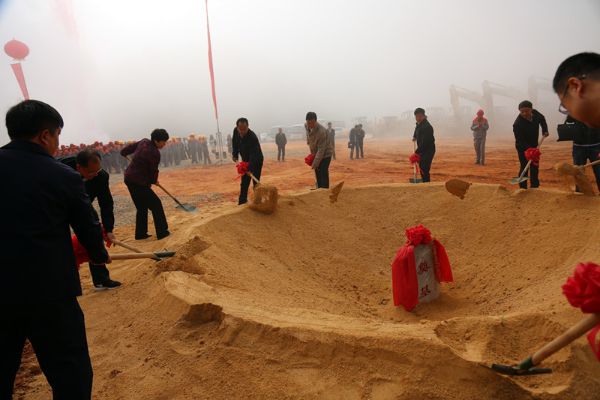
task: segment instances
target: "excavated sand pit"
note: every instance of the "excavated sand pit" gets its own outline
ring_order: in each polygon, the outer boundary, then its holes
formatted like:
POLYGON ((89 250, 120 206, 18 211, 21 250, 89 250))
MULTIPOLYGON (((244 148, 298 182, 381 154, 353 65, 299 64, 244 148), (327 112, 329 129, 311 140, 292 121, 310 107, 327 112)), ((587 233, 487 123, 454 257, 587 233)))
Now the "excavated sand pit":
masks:
MULTIPOLYGON (((113 274, 127 283, 121 290, 110 293, 88 293, 82 298, 95 373, 94 394, 97 399, 131 398, 174 399, 529 399, 597 399, 600 392, 600 367, 583 337, 543 363, 556 371, 551 375, 511 378, 498 375, 482 364, 517 362, 583 317, 566 303, 560 288, 578 261, 600 261, 599 198, 544 191, 509 191, 494 185, 472 184, 464 201, 451 195, 442 184, 356 187, 345 186, 336 203, 330 203, 328 191, 316 191, 279 199, 277 210, 269 216, 243 207, 232 207, 215 215, 178 213, 169 215, 173 234, 161 245, 177 251, 177 257, 157 263, 150 261, 129 261, 113 267, 113 274), (390 264, 397 250, 405 242, 404 228, 423 223, 447 247, 456 283, 442 286, 440 298, 409 313, 392 305, 390 264)), ((38 379, 38 389, 29 389, 27 399, 47 398, 47 385, 38 379)), ((151 240, 143 246, 157 246, 151 240)))
MULTIPOLYGON (((445 398, 468 399, 495 398, 595 398, 600 391, 600 367, 582 339, 544 363, 557 371, 553 375, 511 379, 497 375, 479 364, 518 361, 557 335, 582 315, 568 306, 559 289, 578 261, 597 260, 599 233, 595 223, 599 216, 598 200, 556 192, 533 191, 512 193, 493 185, 473 185, 464 201, 447 194, 442 185, 394 186, 345 189, 338 203, 330 204, 326 190, 281 200, 277 212, 267 216, 244 210, 223 215, 193 229, 194 237, 183 247, 179 257, 158 267, 167 292, 188 306, 177 324, 178 335, 177 343, 193 353, 194 341, 205 341, 250 352, 264 363, 277 363, 279 374, 265 374, 263 384, 278 388, 285 398, 445 398), (446 246, 453 267, 456 284, 444 286, 439 301, 419 306, 413 314, 392 306, 390 264, 395 251, 404 243, 404 228, 422 223, 446 246)), ((238 388, 240 395, 264 397, 264 393, 238 388)))

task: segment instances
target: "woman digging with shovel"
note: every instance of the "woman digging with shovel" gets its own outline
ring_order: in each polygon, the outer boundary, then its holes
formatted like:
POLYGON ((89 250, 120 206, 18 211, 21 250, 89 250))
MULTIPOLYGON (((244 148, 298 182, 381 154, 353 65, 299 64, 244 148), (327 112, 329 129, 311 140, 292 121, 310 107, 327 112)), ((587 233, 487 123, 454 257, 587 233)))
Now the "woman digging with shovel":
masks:
POLYGON ((124 180, 136 208, 136 221, 135 240, 142 240, 150 237, 147 231, 148 225, 148 210, 152 211, 157 239, 161 239, 169 236, 168 226, 161 200, 151 189, 151 184, 158 184, 159 165, 161 156, 159 150, 164 147, 169 139, 169 133, 163 129, 155 129, 151 134, 151 138, 142 140, 124 147, 121 151, 121 155, 126 157, 133 153, 133 158, 125 171, 124 180))

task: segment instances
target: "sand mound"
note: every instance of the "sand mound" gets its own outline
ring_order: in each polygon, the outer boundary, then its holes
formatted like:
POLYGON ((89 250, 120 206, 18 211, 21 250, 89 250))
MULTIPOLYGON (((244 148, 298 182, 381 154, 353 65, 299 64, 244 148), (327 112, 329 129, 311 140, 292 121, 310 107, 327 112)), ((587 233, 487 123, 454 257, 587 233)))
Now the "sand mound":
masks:
POLYGON ((480 365, 495 362, 516 362, 554 337, 582 316, 563 299, 560 288, 577 261, 600 259, 598 217, 600 204, 596 198, 541 191, 519 191, 511 193, 497 186, 474 184, 463 201, 449 194, 441 184, 345 188, 338 202, 330 204, 328 191, 315 191, 280 202, 276 213, 267 216, 242 207, 206 221, 199 215, 187 215, 175 223, 168 247, 178 249, 177 257, 158 263, 147 261, 126 268, 130 284, 110 297, 88 299, 119 310, 112 332, 96 330, 93 316, 86 318, 91 331, 97 398, 229 399, 234 398, 288 399, 595 399, 600 391, 600 367, 582 338, 544 363, 557 371, 551 375, 513 379, 501 376, 480 365), (413 314, 392 306, 390 261, 405 239, 404 228, 422 223, 445 245, 452 263, 456 284, 444 286, 437 302, 418 306, 413 314))

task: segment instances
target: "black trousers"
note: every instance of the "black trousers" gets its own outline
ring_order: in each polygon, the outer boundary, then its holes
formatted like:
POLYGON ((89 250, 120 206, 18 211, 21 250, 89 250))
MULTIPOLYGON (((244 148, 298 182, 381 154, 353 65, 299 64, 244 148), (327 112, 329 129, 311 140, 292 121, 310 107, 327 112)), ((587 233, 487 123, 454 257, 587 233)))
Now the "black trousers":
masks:
POLYGON ((277 160, 280 161, 284 161, 285 157, 285 146, 279 146, 278 144, 278 153, 277 160))
MULTIPOLYGON (((532 162, 529 170, 527 174, 523 175, 527 178, 529 175, 530 188, 538 188, 540 184, 539 179, 539 166, 534 166, 532 162)), ((525 156, 525 151, 517 150, 520 163, 519 174, 518 176, 520 176, 528 162, 525 156)), ((520 188, 524 189, 528 189, 527 181, 519 183, 520 188)))
POLYGON ((0 399, 11 399, 16 375, 21 363, 21 358, 26 338, 30 341, 42 370, 52 389, 54 399, 91 399, 93 369, 92 368, 88 350, 83 313, 75 297, 58 301, 42 301, 30 304, 0 304, 3 325, 0 329, 0 399))
POLYGON ((427 151, 420 154, 421 158, 419 162, 419 166, 422 179, 423 182, 430 182, 430 171, 432 163, 435 153, 435 149, 427 151))
POLYGON ((327 157, 322 160, 319 166, 315 171, 316 178, 317 182, 317 188, 329 188, 329 168, 331 161, 331 157, 327 157))
MULTIPOLYGON (((585 165, 589 159, 590 163, 599 159, 598 154, 600 151, 600 145, 592 146, 575 146, 574 144, 572 152, 573 158, 573 163, 576 165, 585 165)), ((595 177, 598 188, 600 192, 600 165, 596 165, 592 167, 595 177)))
POLYGON ((356 143, 356 158, 364 158, 364 153, 363 148, 364 140, 362 139, 358 139, 356 143))
MULTIPOLYGON (((251 178, 251 177, 245 174, 241 177, 240 192, 238 205, 247 203, 248 192, 251 180, 253 183, 253 187, 257 185, 251 178)), ((262 166, 262 162, 258 163, 260 164, 254 165, 250 164, 249 172, 253 174, 258 181, 261 177, 262 166)))
POLYGON ((93 284, 95 285, 104 283, 110 279, 110 274, 105 264, 97 265, 89 263, 89 266, 93 284))
POLYGON ((157 237, 158 236, 165 234, 168 229, 168 225, 161 200, 152 190, 150 186, 143 186, 135 184, 129 182, 125 182, 135 206, 137 210, 136 215, 136 221, 135 238, 141 238, 148 234, 148 209, 152 212, 157 237))

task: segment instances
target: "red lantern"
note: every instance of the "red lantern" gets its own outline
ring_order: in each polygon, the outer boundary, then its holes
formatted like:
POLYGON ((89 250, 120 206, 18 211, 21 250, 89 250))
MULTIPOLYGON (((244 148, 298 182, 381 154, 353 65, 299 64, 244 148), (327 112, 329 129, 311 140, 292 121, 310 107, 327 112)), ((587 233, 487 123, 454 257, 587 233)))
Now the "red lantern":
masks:
POLYGON ((16 60, 23 60, 29 54, 29 50, 28 46, 24 43, 14 39, 5 44, 4 49, 7 55, 11 57, 16 60))

